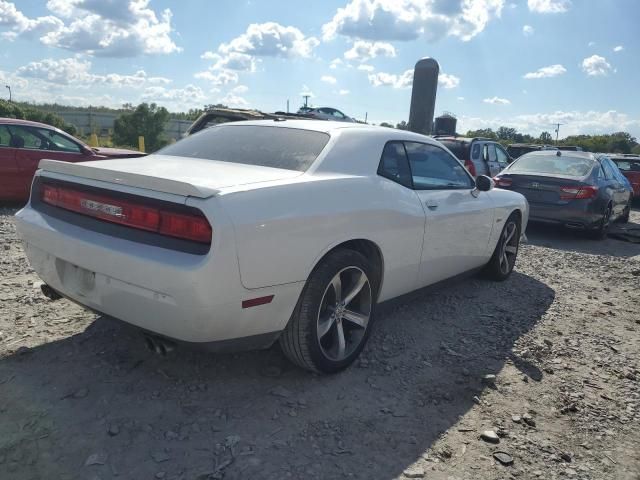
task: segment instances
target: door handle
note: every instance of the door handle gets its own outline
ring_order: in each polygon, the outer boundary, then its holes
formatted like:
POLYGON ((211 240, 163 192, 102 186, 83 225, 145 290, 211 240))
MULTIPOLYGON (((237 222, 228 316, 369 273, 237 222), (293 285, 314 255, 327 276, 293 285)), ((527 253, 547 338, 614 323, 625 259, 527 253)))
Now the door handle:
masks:
POLYGON ((432 210, 436 210, 437 209, 439 205, 437 202, 431 201, 425 201, 425 205, 426 205, 428 209, 432 210))

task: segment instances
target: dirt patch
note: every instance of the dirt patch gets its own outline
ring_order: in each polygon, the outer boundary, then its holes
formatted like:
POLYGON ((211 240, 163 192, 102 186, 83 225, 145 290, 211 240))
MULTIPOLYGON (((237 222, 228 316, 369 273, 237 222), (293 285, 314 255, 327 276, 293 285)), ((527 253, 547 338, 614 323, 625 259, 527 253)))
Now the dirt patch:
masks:
MULTIPOLYGON (((600 242, 584 239, 577 234, 537 228, 528 229, 530 244, 523 246, 514 275, 505 283, 493 283, 474 276, 436 291, 422 291, 380 307, 375 331, 360 361, 342 374, 324 377, 309 374, 291 366, 277 349, 231 355, 215 355, 198 350, 178 349, 165 358, 149 352, 135 329, 94 315, 65 300, 50 302, 39 292, 39 280, 28 265, 15 232, 11 209, 0 210, 0 470, 2 478, 200 479, 363 478, 494 479, 513 478, 640 479, 640 245, 610 239, 600 242)), ((640 214, 634 211, 632 218, 640 224, 640 214)))

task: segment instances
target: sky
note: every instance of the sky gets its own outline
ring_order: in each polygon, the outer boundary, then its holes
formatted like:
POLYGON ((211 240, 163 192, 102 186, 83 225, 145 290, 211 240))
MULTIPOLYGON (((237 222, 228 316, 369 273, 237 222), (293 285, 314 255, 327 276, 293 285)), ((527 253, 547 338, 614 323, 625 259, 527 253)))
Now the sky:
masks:
MULTIPOLYGON (((537 136, 543 131, 554 132, 554 123, 562 123, 559 136, 627 131, 640 138, 640 97, 637 93, 640 74, 640 38, 637 21, 640 17, 640 0, 304 0, 47 0, 0 0, 0 85, 10 85, 14 100, 118 107, 125 103, 154 102, 176 112, 215 103, 271 111, 300 108, 303 94, 309 94, 311 105, 336 107, 352 117, 375 123, 408 120, 413 67, 420 58, 434 57, 441 65, 435 114, 447 111, 458 116, 458 131, 505 125, 537 136)), ((0 96, 8 98, 9 89, 2 89, 0 96)))

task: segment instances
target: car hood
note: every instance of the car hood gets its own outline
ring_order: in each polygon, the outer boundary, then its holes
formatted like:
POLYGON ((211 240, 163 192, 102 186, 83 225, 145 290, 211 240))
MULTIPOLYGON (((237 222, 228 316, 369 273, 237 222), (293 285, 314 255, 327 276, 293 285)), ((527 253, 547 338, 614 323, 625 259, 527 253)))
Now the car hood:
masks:
POLYGON ((147 189, 188 196, 194 196, 204 198, 217 194, 224 188, 290 179, 302 175, 302 172, 290 170, 202 159, 162 155, 150 155, 142 158, 130 158, 73 163, 50 160, 42 160, 39 165, 42 170, 147 189))
POLYGON ((143 152, 126 149, 118 148, 96 147, 91 149, 97 154, 109 158, 137 157, 138 157, 147 155, 143 152))

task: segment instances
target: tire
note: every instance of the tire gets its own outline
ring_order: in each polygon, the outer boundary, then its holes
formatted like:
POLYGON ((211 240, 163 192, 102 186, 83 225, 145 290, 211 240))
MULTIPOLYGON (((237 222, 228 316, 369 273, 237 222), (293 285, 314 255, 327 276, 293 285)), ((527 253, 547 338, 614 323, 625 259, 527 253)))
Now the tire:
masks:
POLYGON ((493 254, 490 260, 485 267, 484 272, 487 277, 493 280, 500 281, 506 280, 511 274, 515 265, 519 248, 521 229, 520 220, 516 214, 511 214, 505 223, 493 254))
POLYGON ((612 207, 610 203, 606 209, 601 220, 598 223, 598 227, 594 230, 588 233, 591 239, 598 240, 603 240, 606 238, 610 223, 612 211, 612 207))
POLYGON ((630 218, 631 204, 632 206, 633 199, 630 199, 629 203, 624 210, 622 215, 619 219, 619 222, 624 224, 629 222, 630 218))
POLYGON ((378 281, 374 276, 374 270, 367 259, 360 253, 352 250, 344 249, 329 253, 312 272, 302 292, 291 319, 280 337, 279 342, 284 354, 295 364, 307 370, 319 373, 335 373, 348 367, 358 356, 366 343, 372 329, 376 302, 378 281))

